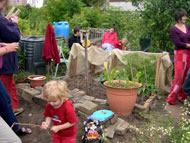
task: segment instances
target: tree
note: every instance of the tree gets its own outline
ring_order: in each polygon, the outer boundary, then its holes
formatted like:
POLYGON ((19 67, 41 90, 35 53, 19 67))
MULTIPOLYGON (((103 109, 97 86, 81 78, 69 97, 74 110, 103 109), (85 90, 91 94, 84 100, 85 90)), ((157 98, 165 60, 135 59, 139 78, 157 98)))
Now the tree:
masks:
POLYGON ((44 5, 47 11, 49 19, 51 22, 58 21, 63 21, 63 20, 67 21, 72 18, 72 16, 76 13, 80 13, 81 10, 84 5, 85 4, 80 1, 82 0, 45 0, 44 3, 44 5))
MULTIPOLYGON (((146 28, 143 35, 145 37, 151 38, 152 42, 152 47, 156 48, 156 50, 159 49, 166 51, 171 51, 172 48, 173 50, 173 44, 171 41, 170 34, 170 30, 171 26, 175 24, 174 14, 176 9, 178 8, 182 8, 186 9, 189 14, 190 10, 190 1, 184 0, 141 0, 140 2, 136 0, 132 0, 133 4, 137 5, 141 3, 142 4, 143 2, 144 7, 141 11, 141 16, 142 14, 143 21, 146 26, 146 28)), ((190 21, 186 22, 189 23, 189 22, 190 21)))
POLYGON ((106 2, 106 0, 83 0, 81 1, 87 5, 85 6, 92 7, 99 7, 103 6, 106 2))

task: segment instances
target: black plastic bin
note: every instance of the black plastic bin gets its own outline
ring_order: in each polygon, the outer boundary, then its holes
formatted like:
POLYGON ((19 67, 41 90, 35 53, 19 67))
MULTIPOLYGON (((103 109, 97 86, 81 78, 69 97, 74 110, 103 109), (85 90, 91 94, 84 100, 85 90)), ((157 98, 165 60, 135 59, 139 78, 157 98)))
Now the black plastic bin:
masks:
POLYGON ((27 37, 22 39, 21 38, 19 45, 20 43, 21 50, 25 52, 24 65, 24 69, 29 72, 42 75, 43 74, 45 73, 46 69, 46 65, 42 58, 42 52, 44 44, 44 38, 40 37, 27 37))
POLYGON ((150 48, 151 39, 147 38, 140 38, 139 43, 141 47, 141 51, 145 51, 144 52, 148 51, 149 46, 150 48))

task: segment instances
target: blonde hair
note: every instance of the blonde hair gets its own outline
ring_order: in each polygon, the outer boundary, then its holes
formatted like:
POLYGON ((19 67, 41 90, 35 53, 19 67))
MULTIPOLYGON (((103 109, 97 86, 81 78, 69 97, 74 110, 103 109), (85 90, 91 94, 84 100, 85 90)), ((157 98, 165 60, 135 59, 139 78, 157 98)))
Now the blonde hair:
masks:
POLYGON ((67 91, 68 93, 67 85, 65 81, 57 80, 51 80, 53 81, 48 81, 50 82, 46 83, 43 89, 43 98, 47 100, 47 101, 58 100, 66 99, 67 97, 67 91))
POLYGON ((121 41, 123 45, 126 45, 128 42, 127 38, 123 38, 121 41))

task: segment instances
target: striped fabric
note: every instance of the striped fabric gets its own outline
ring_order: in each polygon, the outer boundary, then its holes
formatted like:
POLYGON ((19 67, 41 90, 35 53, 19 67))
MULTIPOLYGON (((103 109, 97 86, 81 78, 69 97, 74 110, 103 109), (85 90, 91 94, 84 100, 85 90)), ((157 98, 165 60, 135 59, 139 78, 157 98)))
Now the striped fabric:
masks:
POLYGON ((172 104, 176 104, 176 100, 183 101, 187 98, 187 96, 182 89, 182 86, 186 77, 187 73, 190 68, 190 50, 175 50, 174 53, 174 63, 175 71, 174 80, 173 80, 169 95, 168 96, 166 99, 166 102, 172 104))

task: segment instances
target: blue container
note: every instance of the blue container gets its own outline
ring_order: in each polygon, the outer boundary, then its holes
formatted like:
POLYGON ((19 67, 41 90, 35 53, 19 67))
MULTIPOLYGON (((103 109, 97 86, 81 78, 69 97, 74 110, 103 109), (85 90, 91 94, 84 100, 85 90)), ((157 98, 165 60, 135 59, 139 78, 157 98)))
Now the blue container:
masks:
POLYGON ((56 37, 60 37, 69 38, 69 23, 67 22, 54 22, 53 24, 55 35, 56 37))
POLYGON ((112 111, 108 110, 99 110, 95 112, 90 116, 89 115, 88 119, 95 119, 101 121, 99 122, 104 122, 108 120, 114 116, 114 113, 112 111))

